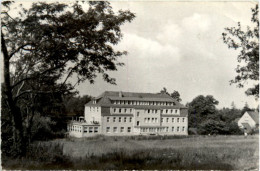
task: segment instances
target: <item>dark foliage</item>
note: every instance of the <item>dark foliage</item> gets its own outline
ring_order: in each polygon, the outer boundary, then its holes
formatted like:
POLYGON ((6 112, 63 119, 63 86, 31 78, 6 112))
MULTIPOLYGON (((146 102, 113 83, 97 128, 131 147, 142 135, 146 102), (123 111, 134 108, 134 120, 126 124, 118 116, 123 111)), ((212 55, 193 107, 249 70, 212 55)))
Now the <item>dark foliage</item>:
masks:
POLYGON ((160 93, 164 93, 170 96, 174 99, 178 101, 179 102, 183 101, 182 100, 180 97, 180 95, 178 91, 174 90, 173 93, 170 94, 165 87, 160 91, 160 93))
POLYGON ((224 43, 228 45, 229 48, 237 49, 241 50, 237 58, 238 62, 240 63, 235 70, 236 70, 237 74, 237 76, 232 80, 229 82, 232 84, 234 83, 238 85, 238 87, 244 87, 245 83, 249 80, 250 80, 254 81, 255 85, 247 90, 246 93, 248 95, 252 95, 256 97, 257 99, 259 96, 259 28, 258 3, 255 8, 252 9, 252 16, 251 20, 254 25, 254 27, 250 28, 251 27, 247 26, 247 30, 245 32, 242 28, 240 22, 238 22, 238 26, 236 27, 225 28, 225 32, 223 33, 222 34, 224 43))
POLYGON ((193 99, 192 103, 188 103, 189 111, 189 133, 194 134, 198 134, 209 135, 207 134, 233 135, 242 134, 242 132, 239 128, 237 123, 238 119, 242 116, 241 114, 241 110, 237 109, 233 107, 232 109, 226 108, 219 110, 216 109, 216 104, 217 106, 218 102, 213 96, 204 96, 200 95, 193 99))
MULTIPOLYGON (((3 101, 7 104, 2 112, 11 115, 10 122, 6 122, 5 128, 11 131, 13 148, 17 150, 17 154, 21 156, 25 154, 27 145, 33 140, 32 130, 35 123, 34 117, 38 114, 44 116, 58 117, 59 114, 64 113, 62 103, 63 96, 73 93, 75 85, 87 80, 92 84, 98 73, 102 75, 104 80, 114 85, 116 80, 108 75, 107 71, 116 71, 118 66, 124 65, 117 60, 127 52, 116 51, 112 46, 119 43, 123 35, 120 28, 122 24, 132 21, 135 15, 129 11, 119 11, 115 13, 109 3, 104 1, 87 2, 89 8, 84 11, 80 2, 70 3, 66 4, 62 3, 51 3, 39 2, 33 3, 30 8, 25 8, 21 5, 16 9, 20 14, 13 18, 10 14, 12 9, 12 2, 3 2, 3 8, 1 12, 1 49, 4 61, 4 82, 2 95, 3 101), (75 83, 70 82, 70 78, 74 75, 76 79, 75 83)), ((37 130, 47 135, 49 127, 46 125, 37 130)), ((39 117, 42 125, 45 123, 52 125, 50 120, 39 117)), ((79 109, 76 113, 81 113, 82 108, 79 109)))

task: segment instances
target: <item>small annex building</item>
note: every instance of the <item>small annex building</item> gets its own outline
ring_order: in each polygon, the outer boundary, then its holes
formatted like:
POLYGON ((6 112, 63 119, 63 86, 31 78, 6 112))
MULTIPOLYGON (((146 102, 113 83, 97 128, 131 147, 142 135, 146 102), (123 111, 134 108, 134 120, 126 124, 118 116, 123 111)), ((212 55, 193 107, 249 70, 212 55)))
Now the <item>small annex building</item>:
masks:
POLYGON ((238 125, 242 130, 243 128, 244 132, 249 133, 256 129, 258 129, 259 125, 259 112, 255 111, 246 111, 243 115, 238 121, 238 125))
POLYGON ((68 125, 68 132, 69 136, 78 137, 87 137, 101 134, 104 135, 123 136, 130 135, 188 135, 188 109, 170 96, 166 94, 156 93, 145 93, 123 92, 106 91, 99 96, 93 99, 85 105, 84 117, 74 118, 68 125))

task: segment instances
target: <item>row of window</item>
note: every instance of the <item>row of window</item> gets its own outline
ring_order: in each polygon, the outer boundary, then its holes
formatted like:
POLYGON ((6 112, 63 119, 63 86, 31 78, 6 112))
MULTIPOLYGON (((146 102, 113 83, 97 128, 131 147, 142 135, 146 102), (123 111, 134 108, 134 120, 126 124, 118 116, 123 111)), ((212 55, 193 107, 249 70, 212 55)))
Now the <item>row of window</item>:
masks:
MULTIPOLYGON (((83 132, 86 133, 98 133, 98 127, 83 127, 83 132)), ((73 126, 68 126, 68 131, 81 132, 82 132, 82 127, 80 126, 75 125, 73 126)))
MULTIPOLYGON (((126 129, 125 131, 125 127, 119 127, 121 128, 115 127, 113 127, 113 131, 112 129, 113 133, 119 133, 117 132, 124 133, 126 131, 129 133, 131 132, 131 127, 127 127, 127 131, 126 129)), ((110 127, 106 127, 106 132, 109 133, 111 132, 110 127)))
MULTIPOLYGON (((147 123, 158 123, 158 121, 159 123, 158 118, 144 118, 144 122, 147 123)), ((164 118, 161 118, 161 122, 163 123, 164 122, 169 123, 170 122, 170 118, 166 118, 164 121, 164 118)), ((180 122, 180 118, 176 118, 176 122, 179 123, 180 123, 180 122)), ((172 118, 171 121, 173 124, 175 122, 175 118, 172 118)), ((185 122, 185 118, 181 118, 183 119, 181 121, 184 122, 185 122)))
MULTIPOLYGON (((181 122, 179 121, 185 122, 185 118, 177 118, 171 118, 171 122, 174 123, 175 121, 175 119, 176 119, 176 122, 179 123, 181 122), (181 119, 182 120, 180 120, 180 119, 181 119)), ((163 118, 161 120, 162 124, 164 122, 169 123, 170 122, 170 118, 165 118, 167 119, 163 118)))
POLYGON ((174 132, 185 132, 185 127, 183 127, 185 126, 181 127, 177 126, 179 127, 174 128, 176 127, 170 127, 172 128, 171 131, 169 127, 163 128, 141 128, 141 132, 154 132, 152 133, 161 132, 171 132, 169 131, 174 132))
POLYGON ((132 109, 122 108, 113 108, 113 112, 116 113, 132 113, 132 109))
POLYGON ((151 101, 153 102, 145 101, 136 101, 120 100, 116 100, 111 102, 114 104, 118 104, 122 105, 120 104, 127 105, 153 105, 168 106, 173 106, 176 104, 173 102, 161 102, 151 101))
MULTIPOLYGON (((132 113, 132 109, 126 108, 112 108, 114 113, 132 113)), ((178 110, 176 109, 163 109, 165 110, 161 110, 162 113, 171 114, 177 114, 178 112, 178 110)), ((151 114, 155 114, 160 113, 160 111, 160 110, 147 109, 146 111, 145 109, 145 113, 151 114)), ((137 116, 139 116, 139 112, 137 112, 137 116)))
POLYGON ((90 107, 90 111, 98 112, 99 111, 99 107, 90 107))
MULTIPOLYGON (((113 120, 111 121, 116 122, 118 120, 118 122, 128 122, 126 121, 132 122, 132 117, 113 117, 113 120), (119 119, 117 119, 117 118, 118 118, 119 119)), ((110 122, 110 117, 107 117, 107 122, 110 122)))

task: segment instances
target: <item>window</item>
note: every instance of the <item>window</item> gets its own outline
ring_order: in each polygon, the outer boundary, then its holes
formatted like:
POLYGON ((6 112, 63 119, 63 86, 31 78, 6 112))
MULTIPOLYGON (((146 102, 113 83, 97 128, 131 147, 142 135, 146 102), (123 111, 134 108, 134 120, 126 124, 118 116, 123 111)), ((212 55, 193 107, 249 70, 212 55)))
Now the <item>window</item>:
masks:
POLYGON ((163 118, 161 118, 161 122, 163 123, 163 118))
POLYGON ((182 127, 182 132, 184 132, 185 131, 185 127, 182 127))
POLYGON ((126 122, 126 117, 124 117, 124 122, 126 122))
POLYGON ((168 112, 168 110, 166 110, 166 115, 168 112))
POLYGON ((130 113, 132 113, 132 109, 130 109, 130 113))
POLYGON ((121 122, 121 117, 119 117, 119 122, 121 122))
POLYGON ((174 118, 172 118, 172 122, 174 123, 174 118))
POLYGON ((182 122, 185 122, 185 118, 182 118, 182 122))
POLYGON ((125 114, 127 111, 127 109, 125 109, 125 114))
POLYGON ((106 132, 109 133, 110 133, 110 127, 106 127, 106 132))
POLYGON ((179 127, 177 127, 177 132, 179 132, 179 127))
POLYGON ((121 109, 119 109, 119 113, 121 113, 121 109))
POLYGON ((147 118, 144 118, 144 122, 147 123, 147 118))
POLYGON ((88 132, 88 127, 84 127, 84 132, 88 133, 86 132, 88 132))
POLYGON ((114 114, 116 112, 116 108, 114 108, 114 114))
POLYGON ((139 117, 139 112, 137 112, 137 117, 139 117))
POLYGON ((117 127, 113 127, 113 132, 116 133, 117 131, 117 127))
POLYGON ((178 110, 175 110, 175 112, 176 114, 178 110))
POLYGON ((152 123, 154 123, 154 118, 152 118, 152 123))
POLYGON ((107 122, 109 122, 110 118, 108 116, 107 118, 107 122))
POLYGON ((166 132, 169 132, 169 129, 170 128, 166 127, 166 132))
POLYGON ((93 131, 93 127, 89 127, 89 133, 92 133, 93 131))
POLYGON ((172 127, 172 132, 174 132, 174 127, 172 127))
POLYGON ((150 118, 148 118, 148 123, 150 123, 150 118))
POLYGON ((132 118, 130 116, 129 121, 130 122, 132 122, 132 118))
POLYGON ((173 110, 171 110, 171 113, 173 113, 173 110))
POLYGON ((139 126, 139 121, 137 121, 137 126, 139 126))
POLYGON ((116 121, 116 117, 113 117, 113 122, 115 122, 116 121))
POLYGON ((178 124, 180 121, 178 117, 177 120, 178 124))
POLYGON ((128 127, 127 132, 131 132, 131 127, 128 127))
POLYGON ((98 133, 98 127, 94 127, 94 133, 98 133))
POLYGON ((124 127, 121 127, 120 130, 120 132, 124 132, 124 127))
POLYGON ((155 117, 155 122, 158 123, 158 119, 156 118, 155 117))
POLYGON ((148 113, 150 113, 150 110, 148 108, 148 113))
POLYGON ((169 122, 169 118, 167 118, 166 120, 167 124, 169 122))

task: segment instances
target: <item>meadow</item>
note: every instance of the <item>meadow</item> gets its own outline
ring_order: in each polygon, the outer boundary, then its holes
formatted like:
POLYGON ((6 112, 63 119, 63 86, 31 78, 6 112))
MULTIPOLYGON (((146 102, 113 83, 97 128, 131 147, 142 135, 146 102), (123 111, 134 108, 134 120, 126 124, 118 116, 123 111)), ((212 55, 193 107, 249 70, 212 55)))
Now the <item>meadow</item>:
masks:
POLYGON ((28 157, 20 160, 7 160, 3 164, 4 168, 9 169, 108 169, 113 170, 120 169, 180 169, 235 170, 259 170, 259 154, 258 135, 245 137, 243 136, 189 136, 185 137, 169 136, 144 136, 122 137, 110 137, 100 136, 89 138, 83 138, 79 139, 75 138, 58 139, 52 141, 35 143, 28 155, 28 157))

